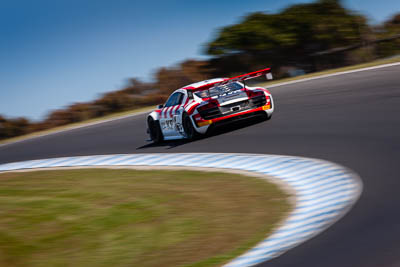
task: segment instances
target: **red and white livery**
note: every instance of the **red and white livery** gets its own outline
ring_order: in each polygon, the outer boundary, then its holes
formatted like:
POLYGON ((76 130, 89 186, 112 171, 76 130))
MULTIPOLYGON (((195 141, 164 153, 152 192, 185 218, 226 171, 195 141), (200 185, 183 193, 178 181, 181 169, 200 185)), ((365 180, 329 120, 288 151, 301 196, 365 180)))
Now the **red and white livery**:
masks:
POLYGON ((159 105, 157 109, 150 113, 147 118, 148 132, 153 142, 161 142, 165 140, 180 139, 185 138, 192 139, 199 135, 206 133, 210 126, 216 126, 255 116, 262 116, 265 120, 270 119, 274 110, 274 105, 272 95, 267 89, 260 87, 251 87, 244 85, 246 80, 266 75, 268 79, 272 79, 271 70, 269 68, 230 78, 219 78, 207 80, 192 84, 176 90, 172 93, 164 105, 159 105))

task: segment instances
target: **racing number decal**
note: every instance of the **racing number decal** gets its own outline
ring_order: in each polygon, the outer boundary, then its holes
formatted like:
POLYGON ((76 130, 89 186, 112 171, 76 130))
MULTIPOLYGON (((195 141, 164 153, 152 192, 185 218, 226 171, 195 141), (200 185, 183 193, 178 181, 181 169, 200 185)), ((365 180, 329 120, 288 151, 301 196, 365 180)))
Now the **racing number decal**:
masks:
POLYGON ((175 136, 183 133, 183 129, 181 119, 182 114, 182 110, 179 109, 184 106, 187 102, 187 97, 184 93, 180 92, 174 92, 167 101, 166 106, 161 110, 160 117, 160 122, 162 130, 164 135, 169 136, 175 136))
POLYGON ((171 119, 167 119, 165 122, 166 128, 171 129, 173 129, 173 120, 171 119))
POLYGON ((171 107, 166 107, 165 109, 164 107, 161 113, 161 119, 162 117, 161 124, 162 129, 172 129, 172 118, 170 118, 169 113, 169 109, 171 109, 171 107))
POLYGON ((161 125, 162 129, 175 130, 176 119, 175 116, 176 111, 180 106, 180 105, 178 106, 174 106, 168 107, 163 109, 161 113, 161 117, 163 118, 161 121, 161 125))

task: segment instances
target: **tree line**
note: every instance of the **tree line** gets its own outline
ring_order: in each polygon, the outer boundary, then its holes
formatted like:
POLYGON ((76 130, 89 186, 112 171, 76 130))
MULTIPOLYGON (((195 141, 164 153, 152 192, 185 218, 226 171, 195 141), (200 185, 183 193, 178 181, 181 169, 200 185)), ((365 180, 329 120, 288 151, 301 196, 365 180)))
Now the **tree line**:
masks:
POLYGON ((73 104, 65 108, 52 111, 42 122, 32 122, 25 118, 6 118, 0 115, 0 139, 4 139, 94 118, 117 112, 163 103, 172 91, 185 85, 213 77, 225 77, 256 70, 267 66, 272 67, 275 78, 282 78, 300 73, 307 73, 337 67, 366 62, 376 59, 398 55, 400 51, 400 12, 380 25, 370 25, 367 18, 344 7, 340 0, 319 0, 312 3, 292 5, 281 11, 273 14, 262 12, 251 13, 244 17, 236 24, 221 28, 213 39, 205 45, 204 53, 211 57, 207 60, 187 60, 176 65, 168 67, 162 67, 157 70, 154 76, 153 82, 144 82, 136 78, 129 79, 127 84, 119 90, 104 94, 99 98, 93 101, 73 104))

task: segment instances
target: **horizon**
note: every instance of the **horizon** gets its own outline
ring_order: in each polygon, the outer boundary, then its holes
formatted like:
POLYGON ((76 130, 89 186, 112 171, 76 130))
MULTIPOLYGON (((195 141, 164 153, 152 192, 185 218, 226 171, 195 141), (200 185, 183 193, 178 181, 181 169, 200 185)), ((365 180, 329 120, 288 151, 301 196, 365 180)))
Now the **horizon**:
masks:
MULTIPOLYGON (((27 1, 0 4, 0 15, 0 70, 3 75, 0 78, 0 114, 7 117, 24 117, 35 121, 43 119, 52 110, 61 108, 73 103, 91 101, 103 93, 120 89, 129 78, 138 78, 145 81, 150 81, 156 68, 171 66, 189 58, 200 59, 210 58, 202 53, 202 46, 211 40, 218 29, 240 21, 244 15, 257 11, 275 13, 292 4, 315 2, 308 0, 304 1, 294 0, 282 2, 255 0, 247 1, 245 5, 240 1, 219 1, 215 3, 209 0, 200 2, 188 3, 180 0, 167 3, 163 1, 135 4, 136 1, 121 0, 114 2, 88 0, 83 2, 79 0, 54 2, 47 0, 33 2, 27 1)), ((393 0, 388 1, 383 5, 374 1, 349 0, 344 2, 345 6, 368 17, 373 25, 381 23, 400 11, 400 3, 393 0)))

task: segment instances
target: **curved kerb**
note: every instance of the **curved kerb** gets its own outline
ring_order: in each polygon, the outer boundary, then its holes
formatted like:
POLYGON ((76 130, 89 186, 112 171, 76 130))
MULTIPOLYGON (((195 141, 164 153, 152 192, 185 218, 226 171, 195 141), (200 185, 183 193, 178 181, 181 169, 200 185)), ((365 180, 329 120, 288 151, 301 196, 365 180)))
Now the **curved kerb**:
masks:
POLYGON ((252 154, 180 153, 173 154, 163 153, 161 154, 128 154, 93 156, 68 157, 28 161, 4 164, 0 165, 0 172, 36 168, 63 167, 94 166, 172 166, 217 168, 224 169, 233 169, 271 176, 293 189, 296 196, 295 207, 284 222, 273 233, 247 252, 231 261, 224 266, 236 267, 251 266, 269 260, 306 241, 327 228, 343 216, 357 200, 362 190, 362 184, 357 175, 345 168, 333 163, 316 159, 288 156, 252 154))

